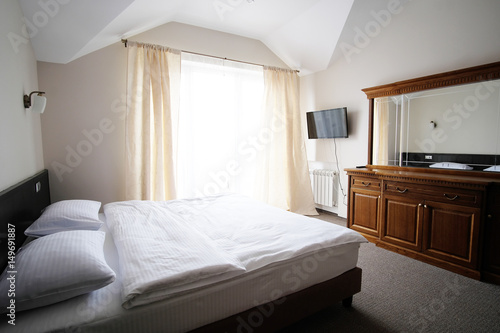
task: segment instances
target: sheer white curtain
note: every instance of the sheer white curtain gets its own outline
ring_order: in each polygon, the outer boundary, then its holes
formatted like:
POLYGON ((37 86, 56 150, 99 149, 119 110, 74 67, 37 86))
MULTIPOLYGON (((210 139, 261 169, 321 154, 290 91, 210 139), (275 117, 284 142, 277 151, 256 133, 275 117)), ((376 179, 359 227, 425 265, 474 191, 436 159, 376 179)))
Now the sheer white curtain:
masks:
POLYGON ((260 111, 262 106, 263 86, 263 70, 261 66, 250 65, 215 58, 183 53, 182 57, 181 92, 181 104, 179 122, 177 173, 178 197, 184 198, 230 191, 253 196, 256 173, 256 155, 262 144, 259 141, 260 111))
POLYGON ((180 63, 180 51, 159 46, 132 42, 128 42, 128 64, 127 95, 128 105, 126 123, 126 199, 165 200, 176 198, 176 194, 174 177, 175 141, 176 119, 179 107, 180 63))
POLYGON ((317 215, 310 180, 304 138, 301 123, 302 122, 299 105, 299 79, 297 73, 293 71, 269 67, 264 67, 264 78, 265 96, 263 114, 263 127, 261 131, 268 130, 270 139, 260 154, 260 167, 257 182, 258 186, 256 194, 258 198, 272 205, 298 213, 306 215, 317 215))

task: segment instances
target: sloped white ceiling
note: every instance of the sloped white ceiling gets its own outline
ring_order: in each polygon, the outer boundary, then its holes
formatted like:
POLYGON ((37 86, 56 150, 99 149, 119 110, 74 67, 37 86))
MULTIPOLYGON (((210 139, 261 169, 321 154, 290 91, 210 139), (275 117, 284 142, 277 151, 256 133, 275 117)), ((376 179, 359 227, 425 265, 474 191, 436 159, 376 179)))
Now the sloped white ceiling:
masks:
POLYGON ((27 29, 30 36, 37 60, 58 63, 66 63, 116 42, 166 23, 174 21, 260 40, 287 64, 291 68, 300 70, 302 75, 319 71, 327 68, 354 0, 164 0, 18 0, 22 8, 27 29))

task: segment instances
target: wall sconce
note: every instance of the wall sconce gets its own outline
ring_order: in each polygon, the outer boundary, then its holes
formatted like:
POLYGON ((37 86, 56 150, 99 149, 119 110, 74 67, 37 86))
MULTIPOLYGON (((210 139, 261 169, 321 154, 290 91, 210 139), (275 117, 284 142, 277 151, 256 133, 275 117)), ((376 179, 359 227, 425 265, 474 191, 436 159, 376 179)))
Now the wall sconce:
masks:
POLYGON ((44 96, 45 92, 39 91, 33 91, 29 95, 24 95, 24 100, 23 98, 25 108, 31 108, 32 111, 38 113, 42 114, 44 112, 46 104, 46 97, 44 96), (37 94, 33 97, 33 104, 31 101, 31 97, 33 94, 37 94))
POLYGON ((432 121, 430 121, 429 125, 429 129, 431 130, 435 128, 436 128, 437 125, 436 122, 432 121))

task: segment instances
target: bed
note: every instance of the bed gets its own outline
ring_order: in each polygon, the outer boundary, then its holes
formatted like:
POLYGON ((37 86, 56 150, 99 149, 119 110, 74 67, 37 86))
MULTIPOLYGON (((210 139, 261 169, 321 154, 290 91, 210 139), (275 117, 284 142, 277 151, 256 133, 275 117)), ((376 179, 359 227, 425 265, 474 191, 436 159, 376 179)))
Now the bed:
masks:
MULTIPOLYGON (((361 290, 361 269, 357 267, 359 245, 367 240, 352 230, 314 219, 283 211, 235 194, 225 194, 209 197, 158 203, 141 201, 106 204, 98 219, 105 222, 90 230, 65 231, 29 239, 13 259, 22 260, 31 250, 44 257, 36 260, 39 266, 59 255, 45 255, 43 251, 58 251, 64 254, 73 250, 65 250, 81 240, 66 240, 67 235, 87 237, 92 251, 102 263, 98 286, 77 295, 70 294, 63 299, 44 305, 43 300, 26 308, 20 299, 15 310, 3 310, 0 328, 2 332, 203 332, 271 332, 287 326, 336 302, 350 307, 353 295, 361 290), (162 223, 168 219, 167 234, 162 234, 162 223), (289 225, 289 232, 283 233, 279 226, 289 225), (165 257, 169 257, 165 267, 165 257)), ((30 233, 42 210, 50 204, 47 169, 15 186, 0 193, 2 268, 10 260, 5 249, 15 240, 16 249, 25 242, 24 232, 30 233)), ((90 272, 81 259, 72 259, 79 265, 70 271, 78 275, 67 279, 76 280, 90 272)), ((15 262, 16 283, 22 284, 22 273, 30 270, 15 262)), ((4 305, 11 301, 2 294, 4 305)), ((50 296, 62 297, 63 291, 50 296)), ((56 270, 47 268, 47 274, 56 270)))

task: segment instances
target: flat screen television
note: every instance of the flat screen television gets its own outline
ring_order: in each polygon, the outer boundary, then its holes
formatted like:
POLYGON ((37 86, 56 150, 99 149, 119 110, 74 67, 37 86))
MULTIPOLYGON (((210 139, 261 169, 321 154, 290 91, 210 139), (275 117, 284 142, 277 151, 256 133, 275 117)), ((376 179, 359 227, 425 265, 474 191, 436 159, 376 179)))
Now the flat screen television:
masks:
POLYGON ((308 134, 309 139, 343 138, 348 138, 348 136, 347 107, 339 108, 318 111, 306 112, 308 134))

